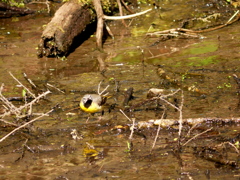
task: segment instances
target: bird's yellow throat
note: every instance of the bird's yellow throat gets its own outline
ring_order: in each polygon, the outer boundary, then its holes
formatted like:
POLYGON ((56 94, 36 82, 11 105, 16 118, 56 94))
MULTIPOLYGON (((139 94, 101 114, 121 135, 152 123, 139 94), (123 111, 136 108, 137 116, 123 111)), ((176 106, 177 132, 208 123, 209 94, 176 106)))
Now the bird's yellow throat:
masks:
POLYGON ((86 96, 85 94, 81 100, 80 104, 80 108, 84 111, 88 113, 94 113, 98 112, 102 110, 102 105, 104 105, 107 99, 107 98, 97 94, 86 94, 86 96))
POLYGON ((83 102, 81 100, 80 107, 83 111, 84 111, 88 113, 94 113, 98 112, 103 108, 97 104, 98 103, 92 102, 91 105, 87 108, 85 107, 83 102))

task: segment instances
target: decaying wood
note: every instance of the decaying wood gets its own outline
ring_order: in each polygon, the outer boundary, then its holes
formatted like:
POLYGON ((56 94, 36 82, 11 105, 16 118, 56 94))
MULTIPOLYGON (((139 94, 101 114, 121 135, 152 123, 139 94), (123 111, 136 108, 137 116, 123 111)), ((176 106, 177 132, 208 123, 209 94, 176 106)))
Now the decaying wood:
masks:
POLYGON ((58 56, 64 56, 68 54, 71 46, 74 40, 74 38, 81 34, 85 29, 88 24, 95 20, 96 16, 95 12, 97 13, 98 25, 96 36, 97 46, 101 51, 102 47, 102 39, 103 33, 104 19, 113 20, 129 19, 146 13, 151 10, 148 10, 138 13, 126 16, 115 16, 111 17, 104 14, 99 0, 94 0, 93 3, 95 11, 93 11, 92 4, 88 3, 84 4, 76 0, 72 0, 67 2, 60 7, 51 21, 46 27, 46 28, 43 32, 38 48, 38 56, 40 57, 47 56, 45 57, 58 56))
POLYGON ((75 37, 85 30, 86 26, 95 18, 95 14, 91 10, 87 4, 82 4, 76 1, 69 1, 62 5, 55 14, 53 18, 50 22, 46 27, 42 34, 41 40, 39 44, 38 51, 38 57, 49 56, 63 56, 67 54, 72 44, 75 37))
MULTIPOLYGON (((183 123, 190 125, 201 124, 199 123, 209 122, 213 122, 211 123, 218 122, 229 123, 231 122, 236 123, 240 123, 240 117, 232 118, 221 118, 213 117, 209 117, 207 118, 193 118, 183 119, 183 123)), ((143 122, 145 123, 147 123, 143 125, 146 126, 148 123, 148 125, 152 126, 153 125, 159 125, 159 123, 161 127, 169 127, 174 125, 178 125, 179 124, 179 120, 177 119, 157 119, 155 120, 150 120, 147 122, 143 122)), ((142 126, 142 122, 141 123, 140 121, 139 126, 142 126)))

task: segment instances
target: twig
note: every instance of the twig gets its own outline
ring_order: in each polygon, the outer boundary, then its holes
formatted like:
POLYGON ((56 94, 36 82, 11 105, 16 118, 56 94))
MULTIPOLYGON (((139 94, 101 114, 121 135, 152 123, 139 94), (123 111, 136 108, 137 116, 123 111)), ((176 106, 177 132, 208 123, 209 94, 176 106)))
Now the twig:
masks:
POLYGON ((178 89, 172 93, 166 95, 162 95, 163 98, 164 96, 164 98, 172 96, 179 92, 181 89, 178 89))
POLYGON ((128 120, 132 122, 132 125, 130 129, 131 129, 131 133, 130 134, 129 139, 132 140, 132 137, 134 132, 135 122, 135 118, 130 119, 123 111, 121 108, 120 111, 128 120))
POLYGON ((239 13, 239 9, 238 11, 236 11, 232 17, 228 20, 226 24, 227 24, 232 21, 232 19, 239 13))
POLYGON ((35 98, 37 97, 25 86, 16 78, 15 78, 11 72, 8 73, 12 76, 12 78, 18 82, 23 88, 27 90, 30 95, 35 98))
POLYGON ((130 121, 132 121, 132 119, 131 119, 124 113, 122 109, 118 110, 130 121))
POLYGON ((202 38, 200 39, 204 38, 204 37, 198 34, 197 34, 191 30, 186 29, 182 28, 172 28, 174 29, 165 30, 156 32, 146 33, 147 36, 155 37, 156 36, 168 36, 172 37, 185 36, 195 38, 202 38))
POLYGON ((183 121, 183 117, 182 113, 184 98, 183 91, 180 92, 182 92, 181 99, 181 103, 179 109, 179 140, 180 140, 182 128, 183 126, 182 127, 183 121))
POLYGON ((190 136, 191 131, 200 123, 195 123, 189 130, 186 136, 190 136))
MULTIPOLYGON (((101 95, 108 89, 109 85, 107 85, 105 89, 101 92, 100 93, 100 89, 102 81, 100 81, 100 83, 98 85, 98 95, 101 95)), ((107 93, 102 96, 106 96, 108 93, 107 91, 107 93)))
POLYGON ((158 97, 163 101, 165 102, 180 112, 180 108, 179 108, 173 104, 163 98, 163 96, 158 97))
MULTIPOLYGON (((150 35, 151 36, 160 34, 161 36, 162 32, 165 36, 168 33, 172 35, 176 34, 180 34, 180 32, 182 36, 184 32, 185 33, 189 35, 192 35, 197 36, 197 33, 201 33, 213 31, 227 26, 230 25, 235 22, 239 20, 240 19, 239 10, 225 23, 226 24, 220 25, 216 27, 211 28, 202 30, 193 30, 181 28, 177 28, 161 31, 151 33, 147 33, 146 35, 150 35), (232 19, 237 16, 238 14, 238 17, 233 20, 232 19)), ((201 39, 201 36, 200 37, 201 39)))
POLYGON ((107 24, 105 22, 105 27, 108 33, 112 38, 113 40, 114 38, 114 36, 111 30, 107 24))
POLYGON ((168 101, 163 98, 166 98, 170 96, 172 96, 181 90, 179 89, 177 90, 172 93, 167 95, 163 95, 151 98, 152 99, 147 99, 137 104, 133 105, 129 108, 127 109, 135 109, 135 108, 143 105, 156 100, 160 100, 159 99, 164 101, 165 102, 169 104, 178 110, 179 110, 179 108, 175 106, 168 101))
POLYGON ((55 89, 64 94, 65 94, 65 92, 54 86, 48 83, 47 82, 47 86, 49 86, 55 89))
MULTIPOLYGON (((23 109, 29 107, 27 106, 31 106, 40 99, 50 93, 51 93, 49 90, 45 92, 37 97, 32 101, 26 104, 19 107, 18 108, 13 105, 12 104, 13 108, 12 106, 9 111, 4 113, 5 114, 0 115, 0 117, 3 117, 11 114, 12 113, 17 115, 15 116, 20 116, 21 112, 23 109)), ((1 90, 0 92, 1 97, 1 101, 3 97, 6 98, 3 96, 1 94, 1 90)))
POLYGON ((1 137, 0 142, 4 141, 5 139, 20 129, 28 125, 29 124, 30 124, 36 121, 45 116, 46 116, 53 111, 53 109, 49 111, 41 116, 38 117, 20 126, 9 133, 2 138, 1 137))
POLYGON ((203 132, 196 135, 190 139, 185 143, 181 146, 184 146, 194 139, 203 134, 207 132, 212 130, 213 128, 213 127, 209 129, 208 129, 203 132))
POLYGON ((17 108, 9 101, 7 101, 9 100, 2 95, 2 92, 4 85, 3 83, 2 86, 0 88, 0 100, 6 105, 5 108, 7 108, 8 112, 4 113, 5 114, 0 115, 0 117, 4 117, 9 111, 10 114, 12 110, 13 111, 17 113, 18 114, 19 114, 22 112, 17 109, 19 108, 17 108), (10 108, 10 112, 9 110, 10 108))
POLYGON ((134 12, 127 6, 123 0, 121 0, 121 2, 127 10, 128 11, 132 14, 134 14, 134 12))
POLYGON ((130 129, 131 129, 131 133, 130 134, 129 139, 132 140, 132 137, 134 132, 135 122, 135 118, 132 118, 132 125, 130 129))
POLYGON ((0 121, 5 122, 3 123, 9 124, 13 126, 18 127, 18 125, 16 124, 3 119, 0 119, 0 121))
POLYGON ((222 143, 218 146, 221 146, 225 144, 228 144, 233 147, 238 154, 240 153, 238 149, 235 145, 230 142, 226 142, 222 143))
POLYGON ((21 106, 18 108, 20 111, 28 106, 32 105, 43 97, 52 92, 48 90, 48 91, 45 92, 41 94, 33 100, 30 102, 22 106, 21 106))
MULTIPOLYGON (((120 16, 123 16, 123 12, 122 7, 120 0, 117 0, 117 2, 119 9, 120 16)), ((125 22, 124 19, 122 19, 122 23, 123 23, 126 28, 127 26, 125 22)))
POLYGON ((120 16, 108 16, 104 15, 103 18, 109 20, 116 20, 129 19, 142 15, 147 13, 151 11, 153 9, 147 9, 149 10, 145 10, 145 11, 130 15, 120 16))
MULTIPOLYGON (((155 146, 157 139, 158 138, 161 126, 161 123, 159 123, 156 136, 155 137, 152 147, 150 152, 152 152, 152 151, 155 146)), ((160 122, 162 120, 165 114, 165 108, 164 111, 161 117, 160 122)))
POLYGON ((33 83, 31 79, 28 78, 26 73, 23 73, 24 78, 31 84, 34 89, 37 89, 37 86, 33 83))

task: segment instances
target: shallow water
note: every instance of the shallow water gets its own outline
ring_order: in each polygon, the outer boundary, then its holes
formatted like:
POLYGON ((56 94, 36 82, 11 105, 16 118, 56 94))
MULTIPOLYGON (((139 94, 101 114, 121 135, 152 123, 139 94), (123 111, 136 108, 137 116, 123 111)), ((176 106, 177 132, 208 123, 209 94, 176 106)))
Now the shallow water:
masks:
MULTIPOLYGON (((9 71, 24 84, 30 88, 29 84, 23 79, 22 72, 27 73, 28 77, 44 91, 48 88, 53 92, 33 107, 33 112, 46 112, 55 106, 55 111, 27 128, 18 131, 1 143, 0 170, 0 179, 138 179, 195 179, 199 178, 204 179, 239 179, 238 155, 239 147, 239 123, 224 123, 220 121, 200 123, 187 134, 192 126, 184 124, 182 132, 182 145, 194 136, 211 128, 213 129, 199 136, 191 141, 178 152, 178 125, 161 129, 156 145, 152 148, 157 131, 157 126, 146 128, 136 129, 132 139, 133 147, 131 152, 128 148, 131 122, 118 110, 123 109, 124 91, 130 87, 134 88, 134 96, 129 105, 135 105, 145 100, 149 89, 154 88, 164 89, 164 94, 168 94, 183 88, 184 101, 183 106, 183 118, 212 118, 219 119, 240 117, 238 87, 233 77, 233 73, 240 77, 240 69, 239 22, 218 30, 201 34, 206 38, 200 39, 173 39, 153 45, 158 39, 144 36, 153 22, 158 31, 178 27, 181 19, 192 18, 189 14, 191 8, 199 8, 195 15, 201 17, 199 12, 206 10, 213 13, 214 7, 208 8, 208 3, 190 1, 186 3, 181 1, 175 2, 164 1, 160 9, 155 10, 148 15, 134 19, 129 28, 125 28, 120 22, 109 22, 109 26, 115 35, 115 39, 108 38, 104 45, 104 53, 99 53, 95 48, 95 38, 91 37, 77 48, 64 60, 53 58, 37 58, 35 49, 40 39, 43 25, 48 23, 51 18, 36 15, 8 19, 1 19, 0 50, 0 61, 1 65, 0 76, 0 81, 5 84, 3 93, 6 97, 21 96, 22 87, 17 86, 17 82, 9 75, 9 71), (109 97, 102 120, 98 121, 100 113, 90 116, 90 120, 86 122, 89 115, 81 111, 78 106, 81 97, 87 93, 96 93, 99 81, 102 81, 101 89, 109 85, 109 97), (236 162, 236 166, 222 162, 222 159, 236 162), (109 113, 108 109, 111 104, 116 104, 116 108, 109 113), (99 57, 105 62, 103 67, 98 62, 99 57), (163 78, 161 71, 165 71, 168 78, 163 78), (57 88, 46 86, 47 82, 57 88), (103 68, 107 71, 100 72, 103 68), (122 124, 122 128, 116 126, 122 124)), ((165 108, 165 118, 179 120, 179 113, 167 104, 161 102, 136 107, 133 113, 126 113, 131 117, 136 118, 136 122, 154 119, 160 119, 165 108)), ((166 100, 179 106, 181 101, 181 92, 166 100)), ((1 123, 1 138, 15 128, 1 123)), ((222 20, 224 22, 231 13, 222 7, 221 13, 226 13, 222 20)), ((18 107, 22 102, 13 102, 18 107)), ((143 9, 150 8, 145 5, 143 9)))

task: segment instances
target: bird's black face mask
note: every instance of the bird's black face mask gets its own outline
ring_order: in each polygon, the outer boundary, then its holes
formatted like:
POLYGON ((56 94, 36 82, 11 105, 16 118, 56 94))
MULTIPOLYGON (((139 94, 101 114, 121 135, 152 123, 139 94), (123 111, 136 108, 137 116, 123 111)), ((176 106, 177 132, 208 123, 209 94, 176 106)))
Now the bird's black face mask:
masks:
POLYGON ((90 107, 92 103, 92 99, 89 99, 89 97, 85 103, 84 101, 84 107, 89 108, 90 107))

